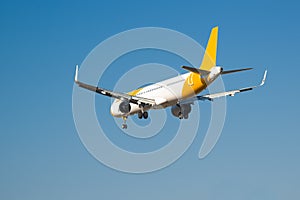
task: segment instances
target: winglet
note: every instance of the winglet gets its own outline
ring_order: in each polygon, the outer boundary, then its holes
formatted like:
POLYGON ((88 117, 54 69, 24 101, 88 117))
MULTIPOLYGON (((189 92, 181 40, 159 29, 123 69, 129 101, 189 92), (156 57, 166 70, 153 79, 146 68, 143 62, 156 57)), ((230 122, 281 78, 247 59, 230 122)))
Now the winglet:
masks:
POLYGON ((76 65, 75 75, 74 79, 75 83, 78 83, 78 65, 76 65))
POLYGON ((263 86, 265 83, 267 74, 267 70, 265 70, 263 78, 261 83, 260 86, 263 86))

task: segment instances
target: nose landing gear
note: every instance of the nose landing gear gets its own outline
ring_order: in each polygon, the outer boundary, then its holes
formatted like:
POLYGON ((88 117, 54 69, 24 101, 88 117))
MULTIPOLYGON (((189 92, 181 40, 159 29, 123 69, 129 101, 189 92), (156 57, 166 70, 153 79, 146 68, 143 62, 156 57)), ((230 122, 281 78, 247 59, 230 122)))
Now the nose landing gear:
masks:
POLYGON ((126 123, 127 117, 125 116, 121 118, 123 119, 122 129, 127 129, 127 124, 126 123))
MULTIPOLYGON (((149 116, 148 112, 144 111, 144 112, 141 111, 136 114, 138 114, 138 118, 140 119, 145 118, 143 119, 147 119, 149 116)), ((127 129, 128 125, 127 127, 126 119, 127 121, 127 116, 123 116, 122 118, 123 120, 122 129, 127 129)))

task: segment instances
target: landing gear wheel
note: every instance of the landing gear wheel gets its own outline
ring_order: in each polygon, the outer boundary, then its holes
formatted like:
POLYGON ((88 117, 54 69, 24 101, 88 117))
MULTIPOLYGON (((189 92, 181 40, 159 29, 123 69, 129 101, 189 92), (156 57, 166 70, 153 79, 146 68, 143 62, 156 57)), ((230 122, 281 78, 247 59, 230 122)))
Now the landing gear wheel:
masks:
POLYGON ((183 119, 183 114, 180 112, 178 116, 180 118, 178 119, 183 119))
POLYGON ((143 113, 142 112, 138 112, 138 118, 141 119, 143 118, 143 113))
POLYGON ((183 116, 185 118, 183 119, 188 119, 189 115, 188 117, 188 114, 187 114, 183 116))
POLYGON ((148 112, 145 112, 142 114, 145 120, 146 119, 148 118, 148 112))

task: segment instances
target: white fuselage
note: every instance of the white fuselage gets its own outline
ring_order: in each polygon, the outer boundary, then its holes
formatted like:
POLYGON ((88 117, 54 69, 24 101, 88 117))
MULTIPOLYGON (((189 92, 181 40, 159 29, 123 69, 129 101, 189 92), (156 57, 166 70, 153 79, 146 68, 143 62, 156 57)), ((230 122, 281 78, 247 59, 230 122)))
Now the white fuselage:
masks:
POLYGON ((136 104, 130 103, 131 108, 129 113, 122 113, 119 109, 120 103, 123 101, 117 99, 112 103, 111 108, 111 114, 115 117, 120 117, 132 115, 137 113, 143 111, 151 109, 158 109, 163 108, 174 105, 181 101, 181 100, 189 98, 197 94, 202 91, 220 75, 221 71, 221 67, 213 67, 210 73, 207 77, 203 78, 198 74, 192 73, 187 73, 147 86, 143 88, 140 88, 129 93, 136 96, 150 99, 154 99, 157 103, 155 106, 142 108, 136 104))

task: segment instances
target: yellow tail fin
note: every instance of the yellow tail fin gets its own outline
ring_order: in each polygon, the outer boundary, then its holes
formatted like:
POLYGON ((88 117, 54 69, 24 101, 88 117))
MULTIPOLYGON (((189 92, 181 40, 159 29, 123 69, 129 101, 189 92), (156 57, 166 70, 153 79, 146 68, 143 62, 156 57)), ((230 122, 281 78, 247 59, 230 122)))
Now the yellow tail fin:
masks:
POLYGON ((200 69, 210 71, 211 68, 215 66, 216 66, 216 58, 217 50, 218 32, 218 25, 211 30, 211 32, 210 37, 207 44, 204 56, 202 62, 200 66, 200 69))

